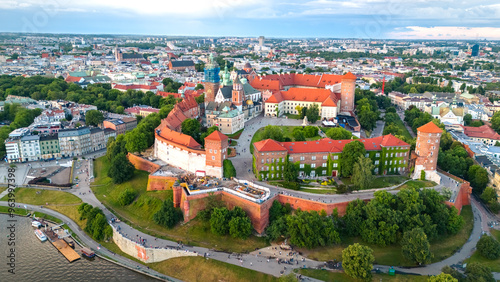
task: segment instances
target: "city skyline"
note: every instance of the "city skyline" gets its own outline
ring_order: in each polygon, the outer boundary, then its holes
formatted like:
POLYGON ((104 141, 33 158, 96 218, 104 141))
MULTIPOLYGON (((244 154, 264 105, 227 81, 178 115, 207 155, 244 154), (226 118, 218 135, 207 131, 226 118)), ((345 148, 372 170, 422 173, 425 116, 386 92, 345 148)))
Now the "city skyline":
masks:
POLYGON ((142 1, 140 5, 131 1, 90 1, 75 3, 65 0, 45 2, 38 0, 22 1, 13 0, 0 2, 0 24, 3 32, 107 34, 170 35, 203 36, 227 36, 308 37, 400 39, 425 39, 500 40, 500 20, 500 5, 492 1, 486 1, 480 6, 470 2, 435 2, 426 0, 411 2, 396 0, 388 2, 375 0, 337 1, 320 0, 303 2, 297 1, 264 1, 260 0, 240 1, 187 1, 165 4, 155 0, 142 1))

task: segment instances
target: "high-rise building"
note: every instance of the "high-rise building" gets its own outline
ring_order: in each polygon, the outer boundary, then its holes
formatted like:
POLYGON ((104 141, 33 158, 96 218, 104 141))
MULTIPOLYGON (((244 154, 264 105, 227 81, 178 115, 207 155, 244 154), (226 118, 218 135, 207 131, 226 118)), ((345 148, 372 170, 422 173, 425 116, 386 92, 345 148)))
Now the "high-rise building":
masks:
POLYGON ((480 56, 479 55, 479 46, 480 45, 476 44, 472 46, 471 56, 474 57, 480 56))

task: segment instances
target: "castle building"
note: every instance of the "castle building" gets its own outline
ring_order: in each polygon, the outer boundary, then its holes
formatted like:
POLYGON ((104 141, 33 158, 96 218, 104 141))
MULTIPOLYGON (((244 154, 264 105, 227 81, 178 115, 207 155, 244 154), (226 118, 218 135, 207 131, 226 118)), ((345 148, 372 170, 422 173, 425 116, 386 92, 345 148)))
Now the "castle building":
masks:
POLYGON ((416 159, 413 179, 420 179, 425 173, 425 179, 440 183, 440 176, 436 173, 438 156, 440 145, 440 138, 443 130, 431 121, 417 129, 417 138, 415 150, 416 159))
POLYGON ((410 145, 390 134, 388 135, 372 138, 352 140, 333 140, 329 138, 313 141, 287 142, 280 142, 270 139, 260 141, 253 144, 254 148, 254 161, 253 166, 254 172, 259 180, 268 179, 282 179, 286 162, 293 163, 299 172, 299 177, 313 178, 320 176, 330 176, 334 177, 338 176, 340 167, 340 159, 344 146, 348 143, 355 141, 361 142, 365 147, 366 153, 365 157, 372 159, 375 166, 373 173, 378 174, 404 174, 408 172, 408 164, 410 145))

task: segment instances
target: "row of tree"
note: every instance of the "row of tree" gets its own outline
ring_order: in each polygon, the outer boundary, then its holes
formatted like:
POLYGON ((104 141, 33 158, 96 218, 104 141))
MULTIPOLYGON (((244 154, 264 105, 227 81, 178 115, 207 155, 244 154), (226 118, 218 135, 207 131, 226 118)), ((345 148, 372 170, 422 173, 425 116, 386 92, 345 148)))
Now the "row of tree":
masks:
POLYGON ((94 239, 98 241, 107 240, 113 236, 112 228, 107 222, 106 218, 102 210, 86 203, 82 203, 78 208, 78 211, 80 215, 80 220, 87 220, 86 225, 83 230, 90 235, 94 239))

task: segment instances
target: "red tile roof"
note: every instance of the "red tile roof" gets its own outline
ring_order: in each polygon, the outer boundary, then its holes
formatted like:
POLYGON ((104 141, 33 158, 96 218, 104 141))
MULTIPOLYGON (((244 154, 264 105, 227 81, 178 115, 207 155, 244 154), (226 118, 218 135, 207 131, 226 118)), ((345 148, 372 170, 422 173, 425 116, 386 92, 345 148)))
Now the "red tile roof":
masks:
POLYGON ((318 152, 337 153, 341 153, 345 145, 353 141, 358 141, 362 143, 367 151, 379 151, 383 147, 409 146, 409 144, 390 134, 373 138, 361 139, 335 140, 328 138, 324 138, 319 140, 313 141, 287 142, 279 142, 269 139, 254 143, 255 148, 260 152, 271 151, 280 151, 282 147, 287 150, 289 154, 300 153, 314 153, 318 152))
POLYGON ((160 136, 169 141, 174 143, 188 147, 189 148, 198 149, 202 148, 200 144, 194 140, 194 138, 188 135, 177 132, 172 130, 167 127, 163 127, 165 128, 160 129, 160 136))
POLYGON ((323 107, 337 107, 337 105, 333 98, 329 96, 321 105, 323 107))
POLYGON ((270 98, 265 101, 267 103, 279 103, 283 101, 283 97, 282 96, 281 91, 277 91, 277 92, 273 94, 270 98))
POLYGON ((328 85, 339 84, 344 76, 340 75, 327 74, 317 75, 303 74, 291 73, 289 74, 280 74, 268 75, 254 79, 251 83, 252 87, 260 90, 267 89, 272 91, 283 90, 285 86, 300 86, 311 87, 324 88, 328 85))
POLYGON ((267 139, 257 142, 256 142, 253 144, 257 150, 257 151, 261 152, 270 151, 284 151, 288 150, 282 145, 283 144, 272 139, 267 139))
POLYGON ((228 137, 220 132, 221 131, 216 130, 205 138, 205 140, 209 140, 220 141, 227 140, 228 138, 228 137))
POLYGON ((343 75, 343 79, 352 79, 356 80, 357 78, 355 75, 350 72, 346 73, 348 74, 343 75))
POLYGON ((425 133, 442 133, 442 129, 437 126, 436 124, 431 121, 424 125, 418 128, 417 127, 417 131, 425 133))
POLYGON ((496 140, 500 140, 500 135, 495 132, 491 127, 487 125, 485 125, 478 127, 462 126, 464 130, 464 134, 468 136, 469 137, 480 138, 484 138, 496 140))

